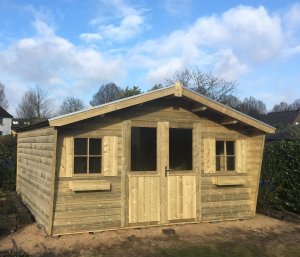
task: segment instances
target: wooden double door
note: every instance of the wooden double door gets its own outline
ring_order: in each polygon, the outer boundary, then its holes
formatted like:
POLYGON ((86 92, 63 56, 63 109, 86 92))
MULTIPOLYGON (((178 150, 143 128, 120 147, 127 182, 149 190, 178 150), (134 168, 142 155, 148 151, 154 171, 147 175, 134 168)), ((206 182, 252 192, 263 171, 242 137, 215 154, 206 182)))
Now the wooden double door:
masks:
POLYGON ((157 161, 156 170, 148 171, 128 171, 128 220, 129 224, 165 224, 175 222, 194 221, 199 219, 199 202, 200 196, 199 187, 201 143, 200 124, 174 124, 167 122, 158 122, 156 129, 156 163, 157 161))

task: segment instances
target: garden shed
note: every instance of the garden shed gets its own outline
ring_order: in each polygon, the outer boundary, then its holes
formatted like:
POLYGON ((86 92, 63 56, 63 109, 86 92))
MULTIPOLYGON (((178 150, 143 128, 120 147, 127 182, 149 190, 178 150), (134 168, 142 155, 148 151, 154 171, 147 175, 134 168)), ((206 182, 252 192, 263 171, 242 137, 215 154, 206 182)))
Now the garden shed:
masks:
POLYGON ((62 116, 57 117, 20 129, 18 133, 17 145, 17 191, 39 224, 45 228, 48 234, 52 235, 167 224, 204 222, 252 218, 255 214, 265 133, 274 133, 274 128, 184 87, 177 83, 175 85, 62 116))

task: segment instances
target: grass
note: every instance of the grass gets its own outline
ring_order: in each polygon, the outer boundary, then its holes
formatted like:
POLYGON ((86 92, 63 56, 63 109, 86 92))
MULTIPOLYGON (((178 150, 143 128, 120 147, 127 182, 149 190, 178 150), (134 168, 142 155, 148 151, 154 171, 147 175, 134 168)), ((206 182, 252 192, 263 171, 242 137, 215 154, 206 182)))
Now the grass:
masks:
POLYGON ((168 248, 161 250, 160 256, 169 257, 200 257, 198 256, 205 257, 258 257, 256 256, 265 257, 269 257, 262 248, 255 245, 248 245, 230 242, 226 243, 222 242, 223 243, 208 243, 179 249, 173 248, 168 248))
POLYGON ((0 188, 0 199, 4 197, 5 195, 4 190, 3 192, 0 188))

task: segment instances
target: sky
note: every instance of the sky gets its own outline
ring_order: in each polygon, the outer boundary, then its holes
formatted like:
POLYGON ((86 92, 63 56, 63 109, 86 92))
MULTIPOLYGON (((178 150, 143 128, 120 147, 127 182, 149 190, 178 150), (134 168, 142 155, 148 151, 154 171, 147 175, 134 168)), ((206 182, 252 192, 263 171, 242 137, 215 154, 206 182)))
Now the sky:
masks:
POLYGON ((122 87, 137 85, 144 91, 157 83, 163 83, 176 72, 188 67, 197 67, 206 72, 210 72, 227 80, 238 81, 237 95, 241 98, 253 96, 265 102, 270 110, 274 104, 284 101, 290 103, 300 97, 300 2, 284 0, 249 1, 191 0, 154 0, 150 1, 102 0, 36 0, 29 1, 13 0, 0 0, 0 81, 5 85, 6 93, 9 103, 9 112, 15 116, 17 106, 26 90, 38 84, 48 92, 53 110, 57 108, 64 98, 71 96, 82 99, 86 106, 102 84, 113 82, 122 87))

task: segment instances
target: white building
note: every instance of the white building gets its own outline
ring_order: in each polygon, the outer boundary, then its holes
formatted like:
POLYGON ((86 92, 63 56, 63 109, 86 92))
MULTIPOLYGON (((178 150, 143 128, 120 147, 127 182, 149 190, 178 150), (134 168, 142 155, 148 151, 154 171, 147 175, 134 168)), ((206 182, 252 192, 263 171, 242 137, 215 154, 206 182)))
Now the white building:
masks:
POLYGON ((12 120, 13 116, 10 114, 4 109, 0 106, 0 136, 2 135, 6 135, 11 134, 11 128, 12 120))

